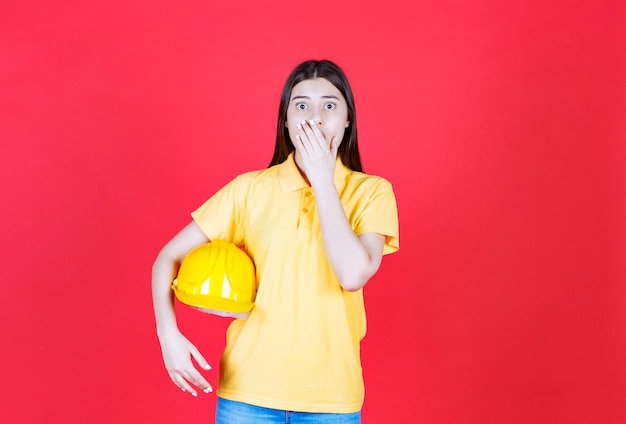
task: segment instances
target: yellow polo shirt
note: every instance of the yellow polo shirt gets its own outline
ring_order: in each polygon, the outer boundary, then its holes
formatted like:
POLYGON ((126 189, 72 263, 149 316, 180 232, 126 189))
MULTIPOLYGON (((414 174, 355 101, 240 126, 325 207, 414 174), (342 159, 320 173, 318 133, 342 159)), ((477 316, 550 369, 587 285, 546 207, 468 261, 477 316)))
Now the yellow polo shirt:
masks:
MULTIPOLYGON (((222 357, 217 395, 224 398, 270 408, 297 411, 347 413, 360 411, 365 397, 360 358, 360 341, 367 331, 362 291, 350 292, 342 290, 325 255, 314 192, 297 169, 292 153, 282 164, 238 176, 219 191, 191 215, 209 239, 224 239, 245 247, 255 264, 258 286, 255 306, 246 320, 235 319, 228 328, 226 347, 222 357)), ((382 178, 352 171, 344 166, 338 158, 334 179, 346 215, 356 235, 371 232, 386 236, 384 254, 398 250, 398 224, 396 200, 390 183, 382 178)))

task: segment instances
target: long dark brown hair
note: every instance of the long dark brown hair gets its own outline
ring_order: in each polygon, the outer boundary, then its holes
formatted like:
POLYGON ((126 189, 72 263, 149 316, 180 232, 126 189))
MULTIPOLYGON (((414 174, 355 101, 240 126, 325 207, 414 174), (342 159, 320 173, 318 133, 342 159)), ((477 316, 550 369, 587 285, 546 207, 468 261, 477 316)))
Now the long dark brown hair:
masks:
POLYGON ((295 67, 288 77, 284 86, 279 106, 276 139, 273 157, 269 166, 281 164, 295 148, 289 137, 288 130, 285 126, 290 98, 293 87, 302 81, 315 78, 323 78, 327 80, 337 88, 346 100, 348 112, 347 118, 349 125, 346 130, 342 141, 338 149, 338 155, 345 166, 352 170, 362 172, 362 168, 358 146, 355 104, 352 91, 345 73, 338 65, 328 60, 308 60, 295 67))

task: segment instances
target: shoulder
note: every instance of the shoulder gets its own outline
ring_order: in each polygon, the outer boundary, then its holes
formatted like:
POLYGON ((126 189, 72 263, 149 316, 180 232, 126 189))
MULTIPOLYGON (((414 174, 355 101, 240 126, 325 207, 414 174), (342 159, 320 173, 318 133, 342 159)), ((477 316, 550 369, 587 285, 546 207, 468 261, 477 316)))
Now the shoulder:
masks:
POLYGON ((368 174, 356 171, 349 171, 346 176, 346 183, 347 187, 354 189, 358 188, 370 191, 393 191, 392 184, 386 179, 380 176, 368 174))
POLYGON ((391 184, 388 180, 382 177, 355 171, 348 171, 342 185, 339 181, 338 190, 340 193, 340 197, 344 206, 353 211, 359 210, 363 212, 368 211, 374 211, 380 209, 396 208, 397 200, 391 184))
POLYGON ((258 185, 263 184, 269 181, 277 181, 278 177, 278 165, 269 168, 250 171, 240 174, 235 177, 232 182, 242 189, 249 189, 258 185))

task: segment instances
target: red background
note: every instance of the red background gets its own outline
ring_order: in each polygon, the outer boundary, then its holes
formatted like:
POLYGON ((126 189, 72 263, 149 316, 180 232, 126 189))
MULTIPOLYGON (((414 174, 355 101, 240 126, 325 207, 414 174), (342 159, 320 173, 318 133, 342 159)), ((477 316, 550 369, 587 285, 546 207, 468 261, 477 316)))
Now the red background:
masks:
MULTIPOLYGON (((341 1, 259 3, 251 1, 113 1, 103 2, 68 1, 4 2, 0 6, 0 98, 2 258, 0 405, 4 422, 212 422, 215 395, 185 396, 170 383, 162 364, 151 311, 150 267, 160 247, 190 220, 188 213, 239 172, 265 167, 271 158, 279 94, 289 70, 308 58, 331 58, 345 68, 356 94, 365 171, 385 176, 395 185, 401 221, 401 251, 384 259, 382 269, 365 289, 370 329, 362 348, 367 390, 364 423, 626 423, 626 241, 626 124, 625 9, 623 1, 341 1)), ((227 320, 179 308, 181 328, 217 368, 227 320)), ((206 375, 215 384, 216 371, 206 375)))

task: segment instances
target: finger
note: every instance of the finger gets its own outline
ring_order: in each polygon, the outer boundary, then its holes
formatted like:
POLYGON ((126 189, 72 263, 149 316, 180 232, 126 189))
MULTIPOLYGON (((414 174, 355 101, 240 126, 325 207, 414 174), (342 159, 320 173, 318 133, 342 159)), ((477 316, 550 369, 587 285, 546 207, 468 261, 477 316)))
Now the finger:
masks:
POLYGON ((298 124, 298 133, 296 136, 296 141, 298 144, 302 153, 307 153, 308 148, 310 145, 307 134, 306 133, 302 124, 298 124))
POLYGON ((330 148, 330 144, 326 140, 326 138, 319 125, 314 120, 310 120, 309 122, 309 126, 311 129, 314 135, 321 147, 328 149, 330 148))
MULTIPOLYGON (((205 370, 211 370, 212 368, 210 365, 198 350, 195 348, 190 351, 195 361, 205 370)), ((196 384, 200 389, 206 393, 209 393, 213 391, 213 389, 203 376, 198 371, 197 375, 200 379, 198 380, 198 384, 196 384)))
POLYGON ((295 138, 294 142, 294 146, 301 152, 299 153, 306 155, 306 150, 302 141, 302 139, 300 135, 296 135, 295 138))
POLYGON ((298 124, 297 129, 298 127, 298 133, 303 140, 308 140, 308 138, 309 138, 307 133, 306 130, 308 126, 308 122, 304 120, 302 122, 298 124))
POLYGON ((318 146, 322 148, 328 148, 328 145, 320 132, 320 136, 322 137, 321 141, 314 131, 312 121, 305 121, 302 125, 305 134, 310 143, 312 148, 314 148, 318 146))
POLYGON ((207 394, 212 393, 213 391, 213 386, 211 386, 208 382, 206 386, 206 387, 202 389, 203 392, 207 394))
POLYGON ((211 393, 212 391, 213 393, 213 389, 211 385, 209 383, 206 388, 203 389, 203 392, 207 394, 211 393))
POLYGON ((178 374, 174 374, 172 377, 172 381, 184 392, 187 392, 191 394, 195 397, 197 397, 197 392, 188 382, 182 375, 178 374))
POLYGON ((195 386, 199 388, 204 391, 211 386, 204 377, 203 375, 198 372, 195 368, 192 368, 187 370, 182 374, 185 379, 195 386))
POLYGON ((194 358, 194 359, 198 364, 202 368, 206 370, 211 370, 212 368, 208 362, 199 351, 195 348, 191 350, 192 357, 194 358))

